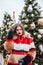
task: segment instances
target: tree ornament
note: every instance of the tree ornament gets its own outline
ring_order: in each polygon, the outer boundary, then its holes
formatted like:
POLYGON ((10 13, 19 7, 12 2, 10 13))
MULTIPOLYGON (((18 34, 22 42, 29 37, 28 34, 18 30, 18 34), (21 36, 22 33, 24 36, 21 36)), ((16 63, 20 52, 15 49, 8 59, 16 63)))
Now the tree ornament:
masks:
POLYGON ((29 5, 28 9, 27 10, 28 12, 32 12, 32 5, 29 5))
POLYGON ((3 36, 3 40, 5 37, 6 36, 3 36))
POLYGON ((43 26, 43 19, 39 19, 36 21, 38 24, 38 25, 43 26))
POLYGON ((1 32, 3 29, 3 27, 1 27, 1 32))
POLYGON ((43 52, 43 45, 41 43, 39 46, 40 51, 43 52))
POLYGON ((26 15, 24 12, 22 17, 23 19, 26 15))
POLYGON ((7 25, 11 25, 11 21, 10 20, 7 24, 7 25))
POLYGON ((31 5, 34 6, 34 3, 31 5))
POLYGON ((36 63, 34 63, 34 65, 39 65, 36 63))
POLYGON ((35 14, 31 14, 32 18, 34 15, 35 14))
POLYGON ((8 32, 10 30, 7 29, 6 31, 8 32))
POLYGON ((27 28, 27 25, 25 23, 24 28, 27 28))
POLYGON ((30 28, 33 29, 35 29, 35 23, 33 21, 31 25, 30 23, 30 28))
POLYGON ((39 39, 41 39, 42 35, 41 37, 41 34, 38 34, 37 37, 39 39))
POLYGON ((25 23, 28 23, 29 20, 27 19, 26 18, 25 23))
POLYGON ((42 29, 37 30, 41 33, 39 34, 43 34, 43 29, 42 29))
POLYGON ((36 35, 38 33, 34 32, 33 34, 36 35))

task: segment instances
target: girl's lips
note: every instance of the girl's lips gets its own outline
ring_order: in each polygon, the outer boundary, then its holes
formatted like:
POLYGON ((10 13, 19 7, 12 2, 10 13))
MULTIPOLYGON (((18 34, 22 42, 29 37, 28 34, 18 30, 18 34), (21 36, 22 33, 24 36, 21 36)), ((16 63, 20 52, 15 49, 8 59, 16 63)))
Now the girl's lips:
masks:
POLYGON ((17 33, 20 34, 22 33, 17 33))

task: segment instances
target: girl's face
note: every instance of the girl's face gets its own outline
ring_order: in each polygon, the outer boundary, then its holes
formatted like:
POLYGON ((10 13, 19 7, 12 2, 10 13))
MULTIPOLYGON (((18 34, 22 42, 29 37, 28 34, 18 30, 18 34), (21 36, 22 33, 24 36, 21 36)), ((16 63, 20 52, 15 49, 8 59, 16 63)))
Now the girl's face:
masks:
POLYGON ((18 25, 16 29, 16 33, 19 37, 20 36, 23 34, 23 31, 21 27, 19 26, 18 25))

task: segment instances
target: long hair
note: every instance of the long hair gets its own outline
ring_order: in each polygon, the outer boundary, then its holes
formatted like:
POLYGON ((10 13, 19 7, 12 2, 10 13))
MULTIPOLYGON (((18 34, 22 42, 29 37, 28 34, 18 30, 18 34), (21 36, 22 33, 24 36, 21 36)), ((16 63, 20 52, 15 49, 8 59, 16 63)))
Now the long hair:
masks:
POLYGON ((23 25, 24 24, 18 24, 20 23, 16 24, 15 23, 14 30, 15 35, 16 33, 16 29, 19 25, 21 27, 23 31, 22 34, 23 36, 24 34, 25 29, 23 25))
POLYGON ((15 37, 16 33, 16 29, 19 25, 21 27, 23 31, 22 34, 23 36, 24 34, 24 32, 25 30, 22 24, 16 23, 18 24, 13 25, 11 29, 8 33, 7 39, 12 39, 14 35, 15 37))

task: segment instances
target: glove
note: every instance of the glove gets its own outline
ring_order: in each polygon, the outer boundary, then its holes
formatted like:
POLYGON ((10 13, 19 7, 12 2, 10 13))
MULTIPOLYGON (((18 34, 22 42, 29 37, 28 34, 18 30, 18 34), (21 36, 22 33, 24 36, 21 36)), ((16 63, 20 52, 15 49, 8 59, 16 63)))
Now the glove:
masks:
POLYGON ((12 39, 14 34, 14 32, 13 31, 9 31, 7 38, 8 39, 12 39))
POLYGON ((19 64, 22 65, 29 65, 27 64, 31 62, 31 57, 29 56, 27 56, 25 57, 19 61, 19 64))

